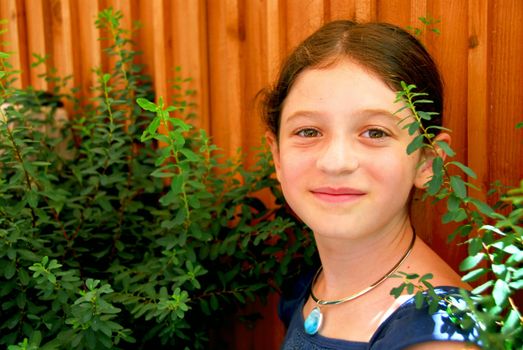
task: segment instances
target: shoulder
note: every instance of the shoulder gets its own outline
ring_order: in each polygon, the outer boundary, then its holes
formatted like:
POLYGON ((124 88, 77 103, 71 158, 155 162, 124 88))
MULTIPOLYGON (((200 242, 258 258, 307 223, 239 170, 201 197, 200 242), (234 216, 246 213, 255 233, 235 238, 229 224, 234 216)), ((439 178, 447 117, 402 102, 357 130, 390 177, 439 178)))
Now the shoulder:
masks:
MULTIPOLYGON (((463 344, 470 343, 476 343, 478 339, 478 334, 476 329, 466 330, 461 328, 448 314, 446 310, 448 305, 445 300, 441 300, 437 305, 437 309, 433 313, 429 313, 429 305, 425 302, 421 308, 416 308, 415 302, 414 298, 411 298, 397 309, 378 329, 371 341, 372 345, 371 348, 382 349, 390 348, 399 349, 404 349, 414 346, 412 349, 422 349, 426 350, 435 349, 466 349, 463 344), (448 343, 458 347, 446 347, 442 344, 448 343)), ((437 287, 435 290, 436 294, 443 299, 447 299, 451 297, 455 300, 462 300, 458 288, 452 287, 437 287)), ((471 350, 475 347, 469 347, 471 350)))
POLYGON ((421 239, 418 239, 409 261, 409 265, 406 272, 421 274, 430 273, 434 276, 430 281, 431 285, 446 286, 455 286, 466 289, 471 288, 463 282, 461 277, 455 270, 421 239))
POLYGON ((440 341, 438 342, 428 342, 414 345, 407 348, 404 350, 480 350, 480 347, 474 344, 468 343, 456 342, 452 342, 440 341))

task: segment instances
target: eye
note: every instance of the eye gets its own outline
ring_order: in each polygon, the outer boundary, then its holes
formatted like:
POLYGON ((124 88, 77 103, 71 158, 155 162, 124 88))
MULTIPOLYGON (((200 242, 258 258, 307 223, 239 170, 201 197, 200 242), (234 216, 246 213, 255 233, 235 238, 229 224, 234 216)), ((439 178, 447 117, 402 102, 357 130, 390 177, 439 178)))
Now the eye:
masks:
POLYGON ((373 128, 365 131, 362 135, 369 138, 374 139, 378 139, 390 136, 386 131, 378 128, 373 128))
POLYGON ((297 131, 295 134, 301 137, 309 138, 313 137, 317 137, 320 136, 320 132, 318 130, 311 128, 305 128, 297 131))

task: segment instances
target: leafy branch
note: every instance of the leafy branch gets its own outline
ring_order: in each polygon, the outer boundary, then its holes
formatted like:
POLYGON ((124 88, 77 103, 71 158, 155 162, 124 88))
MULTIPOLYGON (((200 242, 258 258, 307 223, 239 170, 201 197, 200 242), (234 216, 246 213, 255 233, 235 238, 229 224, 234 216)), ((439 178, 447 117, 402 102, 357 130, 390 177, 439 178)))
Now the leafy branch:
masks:
POLYGON ((422 35, 424 33, 428 31, 429 31, 438 35, 441 33, 439 29, 435 26, 441 22, 441 20, 440 19, 436 19, 432 17, 430 15, 426 17, 418 17, 419 21, 423 24, 422 28, 410 26, 406 26, 407 30, 411 31, 414 35, 418 37, 422 35))
MULTIPOLYGON (((416 86, 401 82, 402 90, 397 93, 396 102, 402 102, 403 106, 396 113, 408 110, 408 115, 400 120, 400 124, 413 138, 406 151, 410 154, 419 150, 429 155, 432 165, 433 176, 427 183, 423 199, 432 198, 436 202, 445 201, 447 211, 442 218, 443 223, 455 222, 460 224, 449 237, 450 242, 458 235, 464 239, 468 246, 468 257, 463 260, 459 267, 461 271, 468 271, 461 280, 468 283, 477 282, 481 283, 468 294, 463 291, 462 296, 469 302, 466 308, 459 309, 469 321, 465 322, 469 327, 476 323, 482 344, 488 349, 516 349, 523 341, 523 319, 513 299, 514 295, 523 288, 523 269, 521 265, 523 258, 523 228, 521 224, 523 220, 523 210, 521 196, 523 189, 523 180, 519 188, 513 189, 503 195, 502 200, 512 209, 507 216, 494 210, 486 203, 469 195, 467 188, 476 188, 473 184, 466 181, 466 177, 477 178, 473 170, 458 161, 444 161, 445 156, 450 158, 456 154, 447 143, 436 138, 439 132, 448 130, 440 126, 428 125, 431 119, 437 113, 418 110, 421 105, 431 103, 426 93, 416 92, 416 86), (451 175, 451 166, 462 172, 462 175, 451 175), (479 282, 481 278, 489 278, 486 282, 479 282)), ((418 282, 422 289, 428 289, 430 295, 433 288, 425 282, 428 277, 423 276, 418 282)), ((409 280, 405 282, 391 293, 396 295, 406 287, 413 291, 409 280)), ((406 276, 408 280, 419 276, 406 276)))

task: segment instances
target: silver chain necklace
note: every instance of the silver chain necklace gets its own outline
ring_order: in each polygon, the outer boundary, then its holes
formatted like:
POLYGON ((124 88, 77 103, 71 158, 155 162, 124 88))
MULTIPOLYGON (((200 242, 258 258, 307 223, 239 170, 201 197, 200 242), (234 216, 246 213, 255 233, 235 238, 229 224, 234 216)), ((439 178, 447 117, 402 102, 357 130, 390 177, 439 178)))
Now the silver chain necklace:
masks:
POLYGON ((366 288, 354 294, 338 300, 324 300, 317 298, 314 294, 313 289, 316 282, 322 269, 322 266, 320 266, 314 277, 311 285, 310 296, 317 305, 314 307, 305 320, 304 325, 305 332, 310 335, 316 334, 321 328, 323 321, 323 315, 321 312, 321 306, 341 304, 355 299, 367 293, 375 288, 397 271, 401 264, 405 261, 412 251, 416 238, 415 232, 413 230, 413 235, 409 247, 403 256, 386 274, 366 288))

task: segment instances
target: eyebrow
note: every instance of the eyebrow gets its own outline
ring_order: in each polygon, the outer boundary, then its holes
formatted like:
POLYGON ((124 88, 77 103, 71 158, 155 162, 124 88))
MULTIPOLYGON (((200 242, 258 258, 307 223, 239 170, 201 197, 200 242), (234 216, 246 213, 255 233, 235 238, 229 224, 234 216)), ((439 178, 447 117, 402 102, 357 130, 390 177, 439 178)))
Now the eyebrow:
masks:
MULTIPOLYGON (((398 116, 389 110, 386 109, 376 108, 357 110, 355 114, 364 117, 368 117, 379 116, 381 115, 394 120, 397 123, 398 116)), ((287 122, 300 117, 307 118, 312 118, 320 116, 324 113, 320 111, 310 110, 298 110, 293 112, 290 116, 286 118, 287 122)))
POLYGON ((385 109, 381 109, 377 108, 379 109, 365 109, 360 112, 362 115, 371 117, 372 116, 381 116, 381 115, 394 119, 395 121, 399 118, 398 117, 395 113, 385 109))
POLYGON ((319 115, 320 117, 323 113, 319 111, 307 110, 300 110, 293 112, 290 116, 285 119, 288 121, 290 121, 294 119, 302 117, 305 118, 310 118, 318 116, 319 115))

